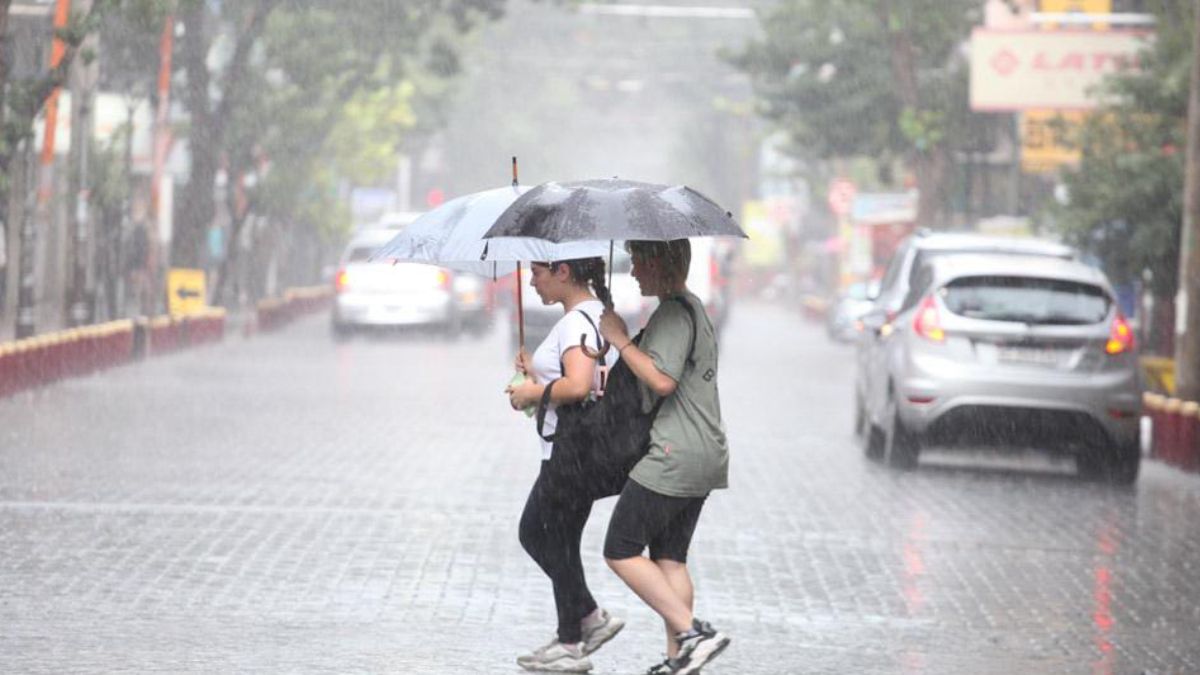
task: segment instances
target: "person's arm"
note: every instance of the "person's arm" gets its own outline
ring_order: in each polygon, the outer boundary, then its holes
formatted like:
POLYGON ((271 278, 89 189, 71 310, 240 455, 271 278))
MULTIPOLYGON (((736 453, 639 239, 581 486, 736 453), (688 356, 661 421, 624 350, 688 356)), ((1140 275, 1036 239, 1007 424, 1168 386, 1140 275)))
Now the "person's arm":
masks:
MULTIPOLYGON (((594 375, 595 361, 587 356, 579 347, 573 347, 563 354, 564 376, 555 383, 551 392, 550 401, 555 404, 571 403, 583 400, 591 390, 594 375)), ((505 388, 510 397, 510 402, 515 410, 538 404, 548 383, 539 383, 529 380, 519 385, 505 388)))
POLYGON ((660 397, 670 396, 678 386, 678 382, 656 366, 651 356, 641 350, 628 335, 625 323, 618 315, 606 308, 602 315, 599 329, 604 339, 618 349, 620 357, 639 380, 646 384, 654 394, 660 397))

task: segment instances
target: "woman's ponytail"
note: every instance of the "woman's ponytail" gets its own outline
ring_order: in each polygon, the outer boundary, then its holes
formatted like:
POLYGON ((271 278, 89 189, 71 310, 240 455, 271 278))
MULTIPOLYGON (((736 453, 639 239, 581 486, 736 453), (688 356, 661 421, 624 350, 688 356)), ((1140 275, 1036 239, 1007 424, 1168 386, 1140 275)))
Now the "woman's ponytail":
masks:
POLYGON ((607 307, 612 308, 612 302, 611 292, 606 283, 606 267, 602 258, 594 258, 593 263, 590 267, 590 275, 589 280, 593 290, 598 299, 607 307))
POLYGON ((594 257, 561 261, 568 266, 574 283, 590 286, 598 299, 607 307, 612 307, 611 293, 606 283, 606 267, 603 258, 594 257))

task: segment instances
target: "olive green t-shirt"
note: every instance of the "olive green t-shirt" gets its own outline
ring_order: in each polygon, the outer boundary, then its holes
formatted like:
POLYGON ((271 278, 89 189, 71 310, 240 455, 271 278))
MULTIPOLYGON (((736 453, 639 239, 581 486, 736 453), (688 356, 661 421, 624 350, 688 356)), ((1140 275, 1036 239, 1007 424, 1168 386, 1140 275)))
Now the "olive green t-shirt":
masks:
MULTIPOLYGON (((656 367, 677 382, 677 388, 663 403, 652 425, 649 452, 632 470, 630 478, 644 487, 660 494, 677 497, 699 497, 728 486, 728 446, 721 418, 717 381, 718 356, 715 332, 699 298, 687 291, 682 297, 695 311, 697 330, 692 364, 688 364, 688 350, 691 345, 693 326, 691 313, 675 299, 663 301, 651 316, 643 333, 639 348, 651 357, 656 367)), ((648 412, 656 398, 644 383, 639 383, 642 391, 643 407, 648 412)))

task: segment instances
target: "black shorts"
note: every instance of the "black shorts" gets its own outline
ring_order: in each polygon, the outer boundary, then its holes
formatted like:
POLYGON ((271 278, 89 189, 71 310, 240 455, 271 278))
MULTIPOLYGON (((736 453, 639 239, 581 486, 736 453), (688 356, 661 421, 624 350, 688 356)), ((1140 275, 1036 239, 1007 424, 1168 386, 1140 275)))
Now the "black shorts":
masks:
POLYGON ((611 516, 604 545, 604 555, 607 559, 620 560, 640 556, 648 545, 652 561, 663 559, 686 563, 689 546, 706 497, 674 497, 658 494, 631 480, 627 480, 611 516))

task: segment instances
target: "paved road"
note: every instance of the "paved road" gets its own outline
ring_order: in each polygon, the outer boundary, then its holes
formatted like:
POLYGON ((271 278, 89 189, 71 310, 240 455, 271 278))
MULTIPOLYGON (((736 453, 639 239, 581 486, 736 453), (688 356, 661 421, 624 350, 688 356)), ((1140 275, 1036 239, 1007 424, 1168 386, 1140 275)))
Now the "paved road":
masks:
MULTIPOLYGON (((275 333, 158 359, 0 401, 0 672, 301 672, 516 673, 513 656, 553 634, 548 583, 516 543, 516 521, 538 461, 530 423, 507 409, 501 390, 509 375, 505 335, 447 343, 416 335, 332 344, 321 316, 275 333)), ((1063 466, 1032 461, 1003 465, 977 457, 935 456, 914 473, 895 473, 866 461, 850 438, 850 352, 789 313, 771 306, 740 306, 724 338, 721 383, 733 453, 732 488, 711 498, 693 546, 700 614, 732 633, 736 642, 706 673, 1115 673, 1200 671, 1200 480, 1150 462, 1133 491, 1080 482, 1063 466)), ((597 673, 636 673, 659 658, 659 623, 602 565, 600 548, 611 499, 595 510, 584 543, 594 592, 605 606, 629 619, 627 632, 594 656, 597 673)))

